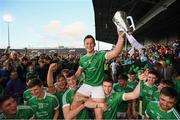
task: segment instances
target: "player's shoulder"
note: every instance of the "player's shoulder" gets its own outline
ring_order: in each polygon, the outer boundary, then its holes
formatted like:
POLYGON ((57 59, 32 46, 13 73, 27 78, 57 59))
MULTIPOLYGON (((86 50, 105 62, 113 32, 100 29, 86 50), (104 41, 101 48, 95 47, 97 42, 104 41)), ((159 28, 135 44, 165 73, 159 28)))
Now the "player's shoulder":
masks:
POLYGON ((66 97, 71 91, 72 90, 68 89, 64 92, 63 97, 66 97))
POLYGON ((56 98, 54 99, 58 98, 54 95, 50 93, 46 92, 46 97, 49 98, 56 98))

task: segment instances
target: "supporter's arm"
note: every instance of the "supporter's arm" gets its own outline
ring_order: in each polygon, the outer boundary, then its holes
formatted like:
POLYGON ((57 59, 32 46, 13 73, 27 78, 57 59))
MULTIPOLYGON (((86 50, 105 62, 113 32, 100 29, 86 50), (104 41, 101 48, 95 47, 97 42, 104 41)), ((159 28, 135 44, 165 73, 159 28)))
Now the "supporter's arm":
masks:
POLYGON ((56 71, 58 66, 57 63, 52 63, 49 68, 47 77, 47 81, 48 89, 50 93, 54 94, 56 91, 53 81, 53 72, 56 71))
POLYGON ((119 35, 117 43, 115 48, 111 51, 107 52, 105 57, 107 57, 105 58, 109 60, 114 58, 118 56, 121 52, 123 48, 124 38, 124 32, 119 32, 119 35))
POLYGON ((70 106, 70 105, 63 107, 64 120, 65 118, 67 120, 68 118, 68 120, 71 119, 72 119, 77 116, 79 112, 83 109, 84 109, 84 104, 81 104, 80 106, 75 109, 72 110, 70 106))
POLYGON ((58 109, 54 110, 54 115, 53 120, 57 120, 59 115, 59 107, 58 109))
POLYGON ((79 65, 78 69, 75 74, 76 78, 78 78, 81 74, 83 71, 83 67, 82 69, 79 65))
MULTIPOLYGON (((140 81, 137 86, 134 90, 134 91, 128 93, 124 93, 123 95, 123 99, 124 101, 131 100, 138 98, 140 95, 140 81)), ((139 76, 139 80, 141 80, 145 81, 147 77, 144 73, 140 75, 139 76)))

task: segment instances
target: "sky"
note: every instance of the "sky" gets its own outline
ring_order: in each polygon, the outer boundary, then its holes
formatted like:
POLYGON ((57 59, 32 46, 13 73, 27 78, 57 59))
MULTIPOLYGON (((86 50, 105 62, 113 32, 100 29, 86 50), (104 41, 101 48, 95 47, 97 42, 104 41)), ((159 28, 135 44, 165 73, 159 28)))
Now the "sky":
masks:
MULTIPOLYGON (((8 15, 12 16, 12 22, 9 23, 10 43, 11 48, 17 48, 19 49, 27 47, 28 48, 50 48, 62 46, 80 48, 84 47, 83 44, 83 40, 86 35, 90 34, 95 37, 95 29, 94 12, 92 2, 92 0, 0 0, 0 48, 6 48, 8 44, 8 23, 5 22, 3 18, 4 15, 8 15)), ((99 42, 100 50, 108 50, 112 48, 112 45, 107 43, 99 42)))

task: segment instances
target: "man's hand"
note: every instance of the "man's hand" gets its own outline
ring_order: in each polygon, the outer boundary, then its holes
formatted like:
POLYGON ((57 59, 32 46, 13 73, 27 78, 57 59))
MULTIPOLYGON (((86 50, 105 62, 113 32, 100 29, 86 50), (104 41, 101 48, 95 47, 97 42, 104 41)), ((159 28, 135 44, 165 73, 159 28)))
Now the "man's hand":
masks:
POLYGON ((122 31, 119 32, 119 37, 120 37, 124 38, 125 34, 124 36, 125 33, 122 31))
POLYGON ((58 66, 58 64, 56 63, 52 63, 49 68, 50 73, 51 72, 55 72, 57 70, 58 66))
POLYGON ((108 107, 106 103, 97 103, 97 107, 100 108, 104 109, 102 110, 105 111, 109 108, 108 107))
POLYGON ((147 80, 147 76, 148 76, 146 72, 146 71, 143 73, 138 75, 139 80, 143 80, 145 82, 147 80))

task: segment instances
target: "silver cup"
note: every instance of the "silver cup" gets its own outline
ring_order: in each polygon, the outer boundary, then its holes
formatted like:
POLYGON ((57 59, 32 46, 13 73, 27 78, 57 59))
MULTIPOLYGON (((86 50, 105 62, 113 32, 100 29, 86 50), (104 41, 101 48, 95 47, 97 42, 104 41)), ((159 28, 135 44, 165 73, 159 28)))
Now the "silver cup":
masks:
POLYGON ((125 12, 123 11, 117 11, 114 16, 112 20, 116 26, 119 32, 120 31, 125 31, 129 33, 129 32, 133 32, 135 29, 135 27, 133 19, 131 16, 127 16, 125 12), (128 22, 128 18, 129 19, 131 24, 129 26, 128 22))

